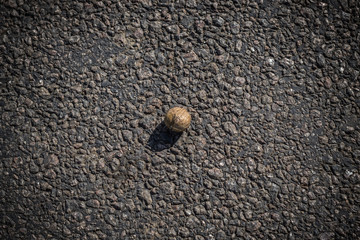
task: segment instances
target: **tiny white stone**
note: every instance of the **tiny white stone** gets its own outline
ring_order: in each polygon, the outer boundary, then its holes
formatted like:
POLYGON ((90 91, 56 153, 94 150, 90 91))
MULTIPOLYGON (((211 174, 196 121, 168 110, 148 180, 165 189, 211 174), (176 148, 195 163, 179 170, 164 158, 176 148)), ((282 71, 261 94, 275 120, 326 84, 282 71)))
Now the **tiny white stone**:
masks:
POLYGON ((353 175, 353 172, 349 170, 346 170, 345 173, 348 177, 349 176, 353 175))
POLYGON ((268 57, 266 61, 267 63, 268 64, 271 66, 272 66, 276 63, 275 62, 274 58, 270 57, 269 58, 268 57))

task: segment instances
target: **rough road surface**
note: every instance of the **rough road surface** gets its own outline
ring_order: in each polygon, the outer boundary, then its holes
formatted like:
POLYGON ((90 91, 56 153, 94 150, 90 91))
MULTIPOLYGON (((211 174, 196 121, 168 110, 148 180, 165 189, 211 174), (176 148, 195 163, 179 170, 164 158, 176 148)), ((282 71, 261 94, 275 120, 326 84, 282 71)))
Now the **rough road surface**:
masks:
POLYGON ((357 239, 360 235, 360 16, 360 3, 356 0, 296 0, 222 1, 196 0, 122 1, 112 0, 74 1, 0 0, 0 105, 1 117, 0 140, 0 239, 331 239, 357 239), (161 122, 167 110, 175 106, 185 106, 194 118, 190 127, 183 135, 169 134, 161 122))

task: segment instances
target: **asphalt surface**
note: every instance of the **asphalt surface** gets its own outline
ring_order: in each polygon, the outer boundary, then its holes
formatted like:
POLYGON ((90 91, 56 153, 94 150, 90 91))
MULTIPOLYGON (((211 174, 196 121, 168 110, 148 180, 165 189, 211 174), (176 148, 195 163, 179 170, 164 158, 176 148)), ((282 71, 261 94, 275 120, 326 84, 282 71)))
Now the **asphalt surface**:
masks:
POLYGON ((0 239, 331 239, 359 239, 360 233, 360 23, 360 4, 357 0, 327 1, 308 0, 210 1, 190 0, 160 1, 41 1, 7 0, 0 3, 0 239), (175 106, 185 107, 193 118, 188 130, 181 134, 170 133, 162 121, 167 110, 175 106))

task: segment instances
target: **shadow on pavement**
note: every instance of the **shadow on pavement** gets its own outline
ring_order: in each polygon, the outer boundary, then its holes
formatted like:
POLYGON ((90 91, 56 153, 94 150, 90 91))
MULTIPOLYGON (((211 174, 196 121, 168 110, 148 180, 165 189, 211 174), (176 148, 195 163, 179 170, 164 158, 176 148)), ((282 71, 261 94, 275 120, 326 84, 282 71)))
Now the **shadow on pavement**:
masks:
POLYGON ((164 122, 161 122, 155 129, 150 136, 147 145, 151 150, 157 152, 162 151, 171 147, 177 142, 180 137, 181 137, 182 133, 177 133, 169 130, 166 126, 164 122))

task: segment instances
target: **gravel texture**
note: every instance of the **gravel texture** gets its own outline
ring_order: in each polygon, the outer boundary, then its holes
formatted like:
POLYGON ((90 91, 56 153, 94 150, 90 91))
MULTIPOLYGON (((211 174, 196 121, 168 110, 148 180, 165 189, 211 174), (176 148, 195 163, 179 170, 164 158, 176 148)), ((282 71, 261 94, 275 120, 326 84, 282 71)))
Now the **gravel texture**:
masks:
POLYGON ((0 138, 0 239, 322 239, 356 239, 360 234, 360 27, 360 2, 355 0, 269 0, 250 1, 168 0, 119 1, 115 0, 91 1, 45 1, 3 0, 0 4, 0 104, 1 117, 0 138), (190 128, 182 134, 174 135, 167 131, 162 121, 167 110, 175 106, 187 107, 193 119, 190 128))

